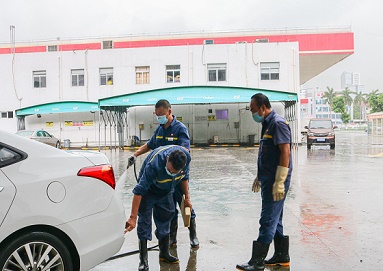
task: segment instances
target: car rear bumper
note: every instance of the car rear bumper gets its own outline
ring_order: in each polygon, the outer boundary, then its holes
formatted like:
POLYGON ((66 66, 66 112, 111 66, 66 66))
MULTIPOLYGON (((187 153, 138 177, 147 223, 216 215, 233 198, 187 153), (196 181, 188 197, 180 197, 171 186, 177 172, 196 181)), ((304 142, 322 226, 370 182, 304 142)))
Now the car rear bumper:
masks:
POLYGON ((307 140, 307 144, 310 145, 335 145, 335 137, 308 137, 307 140))
POLYGON ((116 192, 111 202, 107 209, 103 211, 62 225, 59 228, 68 234, 74 243, 78 251, 80 258, 80 270, 88 270, 92 268, 115 254, 120 250, 124 242, 124 230, 126 218, 122 202, 116 192))

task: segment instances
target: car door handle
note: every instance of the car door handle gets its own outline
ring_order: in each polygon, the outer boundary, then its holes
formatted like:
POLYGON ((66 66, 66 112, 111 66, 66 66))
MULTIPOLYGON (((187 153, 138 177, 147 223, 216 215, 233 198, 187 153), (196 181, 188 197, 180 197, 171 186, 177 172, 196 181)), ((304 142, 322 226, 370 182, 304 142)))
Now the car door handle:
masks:
POLYGON ((2 192, 4 188, 5 187, 0 187, 0 192, 2 192))

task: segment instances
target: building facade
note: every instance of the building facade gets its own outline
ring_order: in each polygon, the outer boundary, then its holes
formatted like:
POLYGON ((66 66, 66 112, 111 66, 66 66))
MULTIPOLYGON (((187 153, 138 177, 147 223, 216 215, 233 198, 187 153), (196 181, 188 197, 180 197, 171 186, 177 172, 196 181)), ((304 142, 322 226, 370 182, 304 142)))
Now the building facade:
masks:
MULTIPOLYGON (((252 32, 240 33, 214 33, 190 35, 125 37, 90 40, 50 41, 0 46, 0 78, 4 83, 1 88, 0 110, 1 114, 0 123, 2 129, 15 132, 18 126, 15 110, 40 105, 67 101, 96 102, 102 98, 157 89, 184 86, 228 86, 271 90, 298 93, 300 85, 331 65, 331 61, 337 62, 353 53, 353 34, 347 29, 317 32, 305 31, 290 33, 256 33, 252 32), (336 53, 327 53, 338 40, 345 40, 344 48, 336 53), (317 59, 326 59, 327 66, 323 66, 317 59)), ((259 134, 259 126, 252 122, 250 114, 243 117, 241 127, 235 126, 246 109, 247 103, 206 104, 175 106, 172 111, 184 121, 186 117, 197 110, 207 116, 214 114, 215 118, 200 118, 207 128, 213 121, 220 124, 209 130, 207 136, 200 136, 198 132, 192 133, 192 140, 200 143, 219 138, 228 143, 242 143, 247 141, 249 135, 259 134)), ((99 115, 96 111, 78 112, 70 112, 51 114, 34 114, 26 116, 22 128, 27 129, 45 129, 61 139, 70 139, 72 143, 80 146, 93 145, 100 139, 99 115)), ((152 105, 128 109, 128 125, 127 140, 136 135, 142 140, 148 139, 152 134, 156 126, 152 105)), ((275 104, 274 107, 283 114, 283 105, 275 104)), ((104 137, 111 137, 105 130, 104 137)))

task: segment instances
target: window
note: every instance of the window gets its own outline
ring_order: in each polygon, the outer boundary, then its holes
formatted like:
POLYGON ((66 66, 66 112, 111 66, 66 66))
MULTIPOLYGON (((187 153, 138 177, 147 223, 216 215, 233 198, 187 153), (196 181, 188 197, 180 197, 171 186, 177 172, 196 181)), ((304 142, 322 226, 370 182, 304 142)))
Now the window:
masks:
POLYGON ((58 45, 48 45, 47 51, 49 52, 53 52, 58 51, 57 46, 58 45))
POLYGON ((46 86, 46 72, 45 70, 43 71, 33 71, 33 74, 34 88, 45 88, 46 86))
POLYGON ((21 153, 16 152, 16 150, 12 150, 11 147, 4 146, 0 145, 0 168, 17 162, 26 158, 28 156, 24 153, 20 152, 21 153))
POLYGON ((179 83, 180 81, 180 65, 166 65, 166 71, 167 79, 167 83, 179 83))
POLYGON ((104 41, 102 42, 103 48, 104 49, 112 49, 113 47, 113 41, 109 40, 111 41, 104 41))
POLYGON ((136 84, 149 84, 150 82, 150 66, 138 66, 134 69, 136 69, 136 84))
POLYGON ((8 118, 13 118, 13 111, 8 111, 8 118))
POLYGON ((84 69, 72 69, 71 72, 71 81, 72 86, 84 86, 84 69))
POLYGON ((1 112, 1 118, 7 118, 7 112, 1 112))
POLYGON ((226 72, 227 66, 224 62, 223 64, 208 64, 208 80, 209 82, 220 81, 226 81, 226 72))
POLYGON ((260 68, 261 66, 261 80, 279 80, 279 69, 280 65, 279 62, 263 62, 265 63, 261 63, 260 68))
POLYGON ((100 85, 113 85, 113 68, 100 68, 100 85))
POLYGON ((226 109, 222 110, 216 110, 216 120, 228 120, 228 110, 226 109))

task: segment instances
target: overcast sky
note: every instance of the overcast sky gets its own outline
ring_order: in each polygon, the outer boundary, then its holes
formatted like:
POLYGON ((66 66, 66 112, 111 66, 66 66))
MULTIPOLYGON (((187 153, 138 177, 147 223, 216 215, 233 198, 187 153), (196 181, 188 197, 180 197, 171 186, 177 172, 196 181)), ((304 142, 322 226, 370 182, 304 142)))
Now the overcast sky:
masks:
POLYGON ((374 89, 378 89, 383 93, 383 17, 380 13, 383 9, 383 1, 379 0, 292 0, 288 1, 278 0, 167 0, 145 0, 139 1, 121 0, 0 0, 0 43, 10 43, 10 26, 14 24, 16 31, 16 42, 35 40, 49 40, 74 38, 119 36, 144 33, 149 34, 161 34, 161 33, 210 31, 300 28, 351 26, 355 40, 355 53, 305 84, 304 88, 318 87, 325 90, 327 86, 340 89, 340 78, 343 71, 360 73, 361 83, 366 85, 367 93, 374 89))

